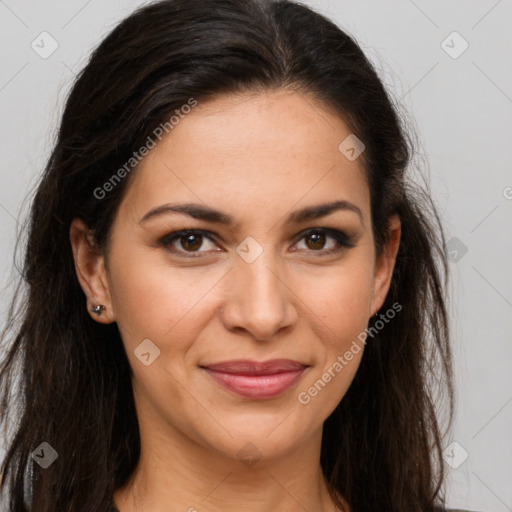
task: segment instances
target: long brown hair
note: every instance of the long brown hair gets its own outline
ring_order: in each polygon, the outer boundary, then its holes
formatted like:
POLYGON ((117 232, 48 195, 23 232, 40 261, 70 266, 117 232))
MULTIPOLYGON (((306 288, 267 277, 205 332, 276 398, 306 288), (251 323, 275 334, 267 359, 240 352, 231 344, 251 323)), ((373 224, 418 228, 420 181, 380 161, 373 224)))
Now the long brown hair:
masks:
POLYGON ((386 241, 388 219, 397 212, 402 222, 402 235, 391 286, 382 311, 399 302, 403 310, 367 343, 360 367, 345 397, 325 423, 321 452, 321 466, 331 488, 346 499, 354 512, 424 512, 443 502, 442 429, 436 415, 437 397, 448 397, 449 425, 453 414, 452 372, 445 300, 447 269, 442 228, 429 193, 408 178, 414 148, 402 118, 368 59, 353 38, 323 16, 304 5, 286 0, 166 0, 142 7, 123 21, 100 43, 77 78, 67 100, 56 143, 37 189, 30 214, 22 275, 23 287, 14 299, 3 336, 5 346, 0 367, 0 421, 17 420, 9 436, 1 484, 10 512, 108 511, 113 491, 124 484, 135 469, 140 453, 140 439, 131 385, 131 370, 116 323, 104 326, 93 321, 86 312, 84 295, 77 281, 69 239, 71 219, 79 217, 94 231, 96 244, 105 247, 115 213, 137 166, 104 194, 97 193, 170 116, 194 97, 198 102, 225 94, 287 87, 309 95, 339 114, 365 146, 364 161, 370 190, 372 225, 377 253, 386 241), (44 470, 31 459, 31 454, 44 441, 58 452, 58 461, 44 470))

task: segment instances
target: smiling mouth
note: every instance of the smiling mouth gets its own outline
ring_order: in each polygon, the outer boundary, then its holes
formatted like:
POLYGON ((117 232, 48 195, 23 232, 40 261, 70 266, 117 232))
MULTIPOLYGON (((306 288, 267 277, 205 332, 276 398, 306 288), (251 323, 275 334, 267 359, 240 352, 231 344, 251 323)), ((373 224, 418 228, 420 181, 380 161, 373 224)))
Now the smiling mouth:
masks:
POLYGON ((228 361, 201 367, 219 384, 224 388, 240 396, 256 399, 261 399, 277 397, 292 387, 300 378, 308 366, 297 361, 284 359, 278 359, 265 362, 259 362, 244 360, 228 361))

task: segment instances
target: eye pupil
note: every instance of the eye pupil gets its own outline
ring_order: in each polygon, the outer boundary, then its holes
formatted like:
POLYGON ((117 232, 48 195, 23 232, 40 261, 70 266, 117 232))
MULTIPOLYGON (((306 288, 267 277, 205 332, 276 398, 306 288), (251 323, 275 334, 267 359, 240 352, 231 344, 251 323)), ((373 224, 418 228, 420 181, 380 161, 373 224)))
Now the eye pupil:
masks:
POLYGON ((310 248, 315 249, 321 249, 325 243, 325 236, 327 236, 323 233, 311 233, 307 238, 307 240, 312 240, 313 246, 312 248, 310 244, 308 244, 309 249, 310 248))
POLYGON ((202 244, 202 235, 200 234, 189 234, 182 237, 181 236, 182 246, 185 249, 190 249, 194 251, 200 248, 202 244), (185 240, 185 243, 183 243, 183 240, 185 240))

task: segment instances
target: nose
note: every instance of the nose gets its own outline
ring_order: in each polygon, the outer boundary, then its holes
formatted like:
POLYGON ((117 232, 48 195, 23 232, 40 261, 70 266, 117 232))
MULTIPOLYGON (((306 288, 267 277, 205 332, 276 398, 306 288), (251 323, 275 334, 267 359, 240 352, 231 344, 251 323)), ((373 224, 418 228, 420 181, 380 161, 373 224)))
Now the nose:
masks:
POLYGON ((226 288, 225 302, 221 310, 222 322, 229 331, 246 331, 255 339, 262 341, 269 340, 296 323, 298 316, 296 305, 297 298, 293 291, 292 283, 287 282, 286 275, 280 270, 280 266, 270 254, 265 250, 262 255, 250 264, 238 256, 225 284, 226 288))

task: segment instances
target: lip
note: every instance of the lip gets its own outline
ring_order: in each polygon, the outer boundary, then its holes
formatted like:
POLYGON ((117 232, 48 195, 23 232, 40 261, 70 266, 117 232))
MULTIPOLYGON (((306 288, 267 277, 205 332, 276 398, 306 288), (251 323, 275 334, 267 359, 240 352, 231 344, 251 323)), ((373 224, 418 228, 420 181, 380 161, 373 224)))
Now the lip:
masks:
POLYGON ((226 389, 240 396, 256 399, 272 398, 282 394, 296 383, 308 366, 297 361, 286 359, 276 359, 262 362, 246 360, 226 361, 201 367, 219 384, 226 389))

